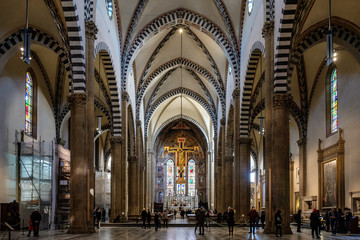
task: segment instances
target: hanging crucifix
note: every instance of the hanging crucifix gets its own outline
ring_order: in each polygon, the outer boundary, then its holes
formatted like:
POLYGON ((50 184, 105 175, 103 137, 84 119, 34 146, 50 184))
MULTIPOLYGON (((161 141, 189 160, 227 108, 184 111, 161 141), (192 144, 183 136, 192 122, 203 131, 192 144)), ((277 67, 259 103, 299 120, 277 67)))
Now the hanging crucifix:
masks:
POLYGON ((177 138, 179 145, 178 147, 173 147, 165 146, 164 148, 164 152, 165 154, 170 153, 176 153, 176 166, 178 174, 178 178, 176 182, 176 184, 185 184, 186 182, 184 176, 185 178, 185 173, 187 165, 187 153, 192 152, 198 153, 199 152, 199 148, 198 146, 190 147, 186 147, 184 146, 186 138, 177 138))

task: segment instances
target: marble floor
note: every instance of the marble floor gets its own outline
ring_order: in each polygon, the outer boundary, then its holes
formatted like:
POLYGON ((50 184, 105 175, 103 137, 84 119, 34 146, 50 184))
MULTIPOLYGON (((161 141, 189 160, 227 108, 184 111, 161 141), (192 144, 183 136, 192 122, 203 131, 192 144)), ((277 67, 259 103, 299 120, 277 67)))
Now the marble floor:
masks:
MULTIPOLYGON (((149 229, 143 229, 139 227, 102 227, 96 234, 71 235, 59 230, 54 231, 44 230, 40 231, 40 238, 30 237, 30 238, 20 232, 12 232, 11 239, 35 239, 54 240, 52 239, 61 240, 93 240, 97 239, 106 240, 110 239, 139 240, 163 240, 167 239, 172 240, 184 240, 205 239, 209 240, 218 239, 245 239, 249 240, 272 239, 280 239, 273 235, 264 235, 260 229, 256 234, 248 234, 248 228, 236 227, 234 231, 234 236, 229 237, 227 228, 223 227, 215 227, 210 229, 205 229, 205 235, 200 235, 194 233, 194 228, 186 227, 173 227, 166 229, 162 228, 157 231, 153 228, 149 229)), ((297 233, 295 228, 294 235, 285 235, 282 239, 289 239, 293 240, 298 239, 312 239, 310 229, 303 229, 302 233, 297 233)), ((331 236, 328 232, 323 232, 321 238, 322 239, 360 239, 360 235, 347 236, 340 234, 337 236, 331 236)), ((0 235, 0 239, 8 239, 8 235, 1 231, 0 235)))

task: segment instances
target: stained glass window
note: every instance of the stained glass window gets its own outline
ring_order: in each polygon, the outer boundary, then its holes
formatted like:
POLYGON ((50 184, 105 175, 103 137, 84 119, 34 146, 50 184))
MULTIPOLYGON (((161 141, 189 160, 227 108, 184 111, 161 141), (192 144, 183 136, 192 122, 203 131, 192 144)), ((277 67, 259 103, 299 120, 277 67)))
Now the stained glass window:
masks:
POLYGON ((188 184, 188 191, 190 196, 195 196, 195 162, 194 160, 190 160, 188 163, 188 177, 189 175, 188 184))
POLYGON ((33 132, 33 126, 32 128, 33 118, 33 83, 31 74, 28 72, 26 72, 25 94, 25 134, 32 136, 33 132))
POLYGON ((248 12, 250 15, 253 9, 253 0, 248 0, 248 12))
POLYGON ((111 20, 113 12, 113 7, 112 0, 105 0, 106 4, 107 11, 108 15, 110 18, 111 20))
POLYGON ((174 163, 171 159, 167 161, 167 196, 172 196, 174 192, 174 163))
POLYGON ((338 69, 334 68, 331 74, 330 85, 331 112, 330 113, 331 129, 331 133, 333 133, 337 132, 338 128, 338 105, 337 86, 337 70, 338 69))
POLYGON ((185 193, 185 184, 177 184, 177 195, 183 195, 184 197, 185 193))

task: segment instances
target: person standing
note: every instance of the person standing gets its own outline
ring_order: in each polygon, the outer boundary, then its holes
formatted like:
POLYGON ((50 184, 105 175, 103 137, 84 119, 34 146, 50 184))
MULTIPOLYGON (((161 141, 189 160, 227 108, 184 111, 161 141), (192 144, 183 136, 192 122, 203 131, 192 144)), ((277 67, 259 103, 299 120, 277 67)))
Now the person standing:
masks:
POLYGON ((338 232, 341 233, 345 234, 346 233, 345 220, 345 215, 342 211, 340 207, 338 210, 338 221, 339 227, 338 232))
POLYGON ((298 212, 295 216, 295 220, 297 224, 297 232, 301 232, 301 210, 298 210, 298 212))
POLYGON ((248 214, 250 221, 250 229, 249 233, 255 233, 256 219, 258 215, 258 214, 254 206, 252 206, 252 207, 248 214))
POLYGON ((262 229, 264 229, 265 223, 265 211, 262 211, 261 214, 261 218, 260 216, 262 227, 262 229))
POLYGON ((329 214, 330 218, 331 228, 332 236, 336 235, 336 226, 338 219, 338 214, 335 208, 332 208, 332 210, 329 214))
POLYGON ((27 236, 30 237, 32 230, 33 232, 32 220, 31 222, 31 218, 30 216, 28 221, 29 227, 28 226, 29 230, 29 231, 27 236))
POLYGON ((321 236, 321 232, 322 222, 321 223, 322 218, 320 212, 320 210, 317 210, 318 222, 318 235, 321 236))
POLYGON ((327 210, 326 213, 325 217, 326 227, 325 231, 328 232, 330 231, 330 221, 329 210, 327 210))
POLYGON ((184 209, 181 209, 181 213, 179 214, 181 214, 181 218, 184 219, 185 215, 185 213, 184 209))
POLYGON ((275 219, 276 233, 277 238, 278 236, 278 232, 280 232, 280 237, 282 237, 282 223, 281 210, 277 210, 276 214, 275 215, 275 219))
POLYGON ((147 213, 145 209, 144 207, 141 213, 142 221, 143 223, 142 228, 146 228, 145 221, 146 223, 147 213))
POLYGON ((347 235, 350 235, 351 230, 350 225, 351 227, 351 222, 353 215, 352 217, 351 209, 347 208, 345 208, 345 212, 346 226, 347 235))
POLYGON ((148 229, 149 228, 151 228, 151 214, 149 210, 147 213, 146 219, 147 218, 148 229))
POLYGON ((312 230, 311 231, 313 239, 314 237, 314 231, 316 234, 317 238, 320 238, 318 234, 319 217, 318 216, 317 211, 314 207, 313 211, 310 216, 310 225, 312 230))
POLYGON ((160 226, 160 213, 157 211, 156 211, 154 216, 155 230, 156 232, 160 226))
POLYGON ((176 220, 176 217, 177 213, 176 209, 174 209, 174 220, 176 220))
POLYGON ((164 228, 168 228, 168 213, 166 209, 163 213, 162 217, 164 224, 164 228))
POLYGON ((33 211, 30 217, 31 219, 31 221, 34 233, 34 236, 39 236, 39 229, 41 218, 42 218, 40 213, 38 209, 37 209, 33 211))
POLYGON ((200 212, 199 210, 198 213, 196 215, 196 219, 199 227, 199 231, 200 231, 199 235, 204 235, 204 228, 205 214, 203 208, 200 208, 200 212))
POLYGON ((100 228, 101 221, 102 213, 100 208, 97 208, 96 211, 96 217, 97 223, 96 221, 97 227, 98 228, 100 228))
POLYGON ((104 222, 105 222, 106 214, 106 210, 103 208, 101 209, 102 217, 101 221, 104 222))
POLYGON ((229 208, 228 211, 228 219, 227 221, 229 229, 229 235, 230 237, 230 232, 232 236, 233 234, 235 222, 234 217, 234 210, 231 208, 229 208))

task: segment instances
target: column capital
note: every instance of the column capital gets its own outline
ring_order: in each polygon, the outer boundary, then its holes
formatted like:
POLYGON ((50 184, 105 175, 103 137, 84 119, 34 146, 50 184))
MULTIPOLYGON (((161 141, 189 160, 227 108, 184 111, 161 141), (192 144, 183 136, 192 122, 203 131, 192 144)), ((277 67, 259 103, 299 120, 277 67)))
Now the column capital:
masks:
POLYGON ((306 138, 302 138, 297 141, 298 145, 298 146, 302 146, 306 144, 307 141, 306 138))
POLYGON ((69 96, 68 97, 67 99, 69 103, 70 109, 76 106, 78 106, 85 107, 86 103, 86 94, 84 93, 74 93, 69 96))
POLYGON ((274 34, 274 21, 267 21, 269 22, 265 22, 263 27, 262 30, 262 35, 264 38, 271 35, 272 34, 274 34))
POLYGON ((220 120, 220 124, 223 126, 225 126, 225 118, 223 118, 220 120))
POLYGON ((292 97, 288 94, 274 94, 273 99, 273 108, 276 109, 283 108, 287 108, 289 107, 289 103, 292 99, 292 97))
POLYGON ((111 137, 110 141, 111 145, 120 144, 122 144, 123 141, 123 137, 121 136, 117 136, 115 137, 111 137))
POLYGON ((98 30, 94 22, 92 21, 85 21, 85 33, 87 38, 94 39, 94 40, 96 39, 96 35, 98 32, 98 30))
POLYGON ((121 94, 121 98, 123 102, 124 101, 128 102, 129 98, 129 94, 127 92, 123 91, 121 94))
POLYGON ((128 162, 132 162, 133 163, 137 162, 138 158, 138 156, 136 155, 132 155, 134 156, 129 156, 128 158, 128 162))
POLYGON ((234 161, 234 157, 232 156, 225 156, 224 160, 225 162, 229 161, 233 162, 234 161))
POLYGON ((136 126, 139 127, 141 127, 142 122, 140 121, 142 120, 137 120, 136 122, 136 126))
POLYGON ((242 137, 238 139, 238 143, 241 144, 251 145, 252 143, 252 138, 244 137, 242 137))
POLYGON ((240 98, 240 89, 234 89, 233 93, 232 94, 233 99, 237 99, 240 98))

